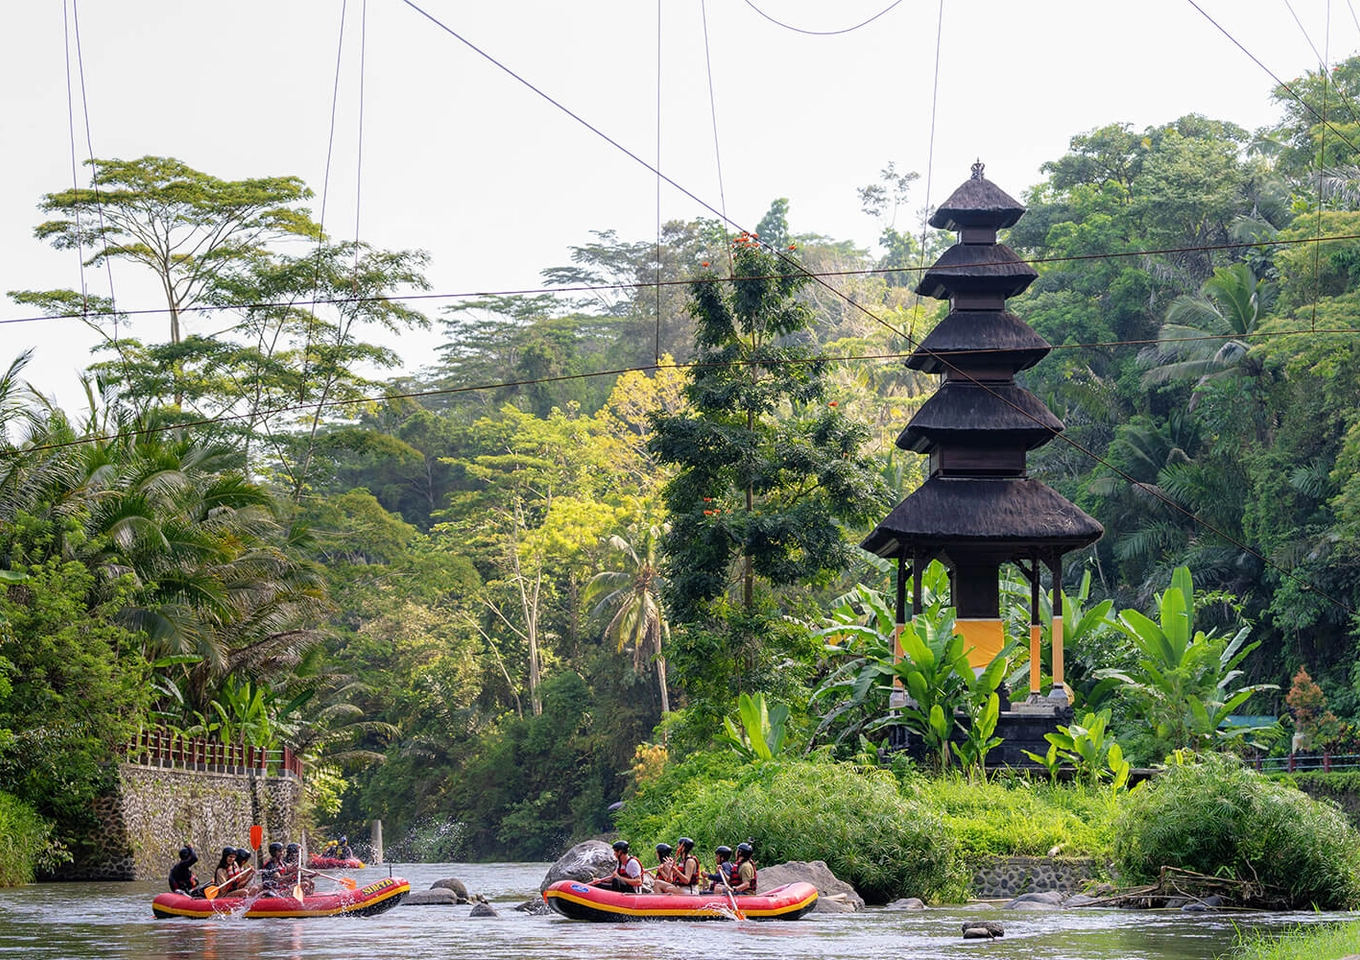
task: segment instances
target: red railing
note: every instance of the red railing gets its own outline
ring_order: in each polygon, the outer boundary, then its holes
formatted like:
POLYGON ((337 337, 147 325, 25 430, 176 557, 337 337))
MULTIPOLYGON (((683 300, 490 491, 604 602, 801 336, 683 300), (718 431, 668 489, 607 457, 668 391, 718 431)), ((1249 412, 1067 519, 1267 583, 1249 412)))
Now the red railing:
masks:
POLYGON ((303 762, 289 747, 272 751, 243 744, 227 744, 203 738, 189 737, 170 731, 155 729, 142 731, 125 749, 125 759, 132 764, 233 774, 291 775, 301 779, 303 775, 303 762))

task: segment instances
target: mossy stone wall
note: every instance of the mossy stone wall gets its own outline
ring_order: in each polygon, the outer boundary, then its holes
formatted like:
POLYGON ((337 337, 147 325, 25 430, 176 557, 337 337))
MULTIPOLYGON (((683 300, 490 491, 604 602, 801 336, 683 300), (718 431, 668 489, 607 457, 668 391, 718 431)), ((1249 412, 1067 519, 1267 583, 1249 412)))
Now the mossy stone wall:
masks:
POLYGON ((1026 857, 994 857, 979 863, 973 870, 972 895, 978 899, 1005 899, 1028 893, 1055 891, 1069 895, 1082 892, 1087 884, 1101 876, 1100 863, 1089 859, 1065 859, 1026 857))
POLYGON ((296 834, 297 814, 303 783, 291 775, 264 776, 120 764, 117 789, 97 802, 96 811, 101 825, 99 834, 72 851, 76 859, 58 872, 58 879, 103 880, 164 880, 184 843, 192 844, 201 860, 195 869, 201 881, 210 876, 224 845, 248 846, 250 826, 257 823, 264 827, 265 841, 292 839, 296 834))

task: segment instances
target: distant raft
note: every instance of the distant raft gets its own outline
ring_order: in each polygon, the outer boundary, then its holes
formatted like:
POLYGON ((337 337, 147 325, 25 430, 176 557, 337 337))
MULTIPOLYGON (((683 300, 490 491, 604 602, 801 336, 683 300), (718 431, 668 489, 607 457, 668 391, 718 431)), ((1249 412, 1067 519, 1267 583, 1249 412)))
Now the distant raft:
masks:
POLYGON ((344 890, 307 896, 300 901, 287 894, 252 897, 220 896, 212 900, 191 897, 181 893, 161 893, 152 902, 153 915, 158 918, 173 918, 178 917, 199 919, 240 916, 248 918, 299 918, 376 915, 396 907, 410 891, 409 881, 391 876, 352 891, 344 890))
POLYGON ((805 882, 797 882, 777 887, 763 894, 729 896, 724 892, 694 895, 672 894, 630 894, 569 880, 552 883, 543 893, 544 900, 552 910, 571 919, 604 922, 619 922, 649 920, 708 920, 737 919, 738 913, 750 920, 795 920, 812 910, 818 899, 817 887, 805 882))
POLYGON ((341 869, 361 869, 365 867, 365 863, 357 858, 340 858, 310 855, 308 859, 308 868, 316 870, 341 869))

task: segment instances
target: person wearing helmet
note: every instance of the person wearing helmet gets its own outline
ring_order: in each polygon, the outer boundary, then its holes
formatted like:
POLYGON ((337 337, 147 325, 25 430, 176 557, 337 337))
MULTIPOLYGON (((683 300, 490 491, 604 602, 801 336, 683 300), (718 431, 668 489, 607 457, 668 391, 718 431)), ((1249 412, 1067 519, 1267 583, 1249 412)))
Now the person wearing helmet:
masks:
POLYGON ((339 859, 346 860, 354 858, 354 853, 352 848, 349 843, 347 836, 343 835, 339 839, 335 855, 339 859))
POLYGON ((670 845, 663 842, 656 845, 656 852, 658 863, 657 869, 653 872, 654 878, 653 890, 657 893, 669 894, 681 892, 676 883, 677 875, 677 865, 673 855, 673 849, 670 845))
POLYGON ((733 892, 743 894, 755 894, 757 890, 757 874, 756 865, 753 859, 753 843, 749 840, 739 844, 736 849, 736 882, 732 884, 733 892))
POLYGON ((300 885, 304 896, 311 896, 315 890, 315 884, 309 877, 310 871, 304 870, 301 861, 301 846, 296 843, 289 843, 285 849, 283 870, 280 874, 280 879, 286 888, 291 892, 300 885))
POLYGON ((192 870, 193 865, 199 861, 193 847, 187 844, 179 850, 179 861, 170 869, 168 881, 170 891, 202 896, 198 891, 198 881, 192 870))
MULTIPOLYGON (((285 888, 285 876, 288 868, 284 858, 285 848, 281 842, 276 841, 270 843, 268 848, 269 856, 261 867, 260 874, 263 891, 267 893, 275 893, 282 892, 285 888)), ((292 885, 290 880, 287 885, 292 885)))
POLYGON ((213 884, 220 888, 225 885, 235 876, 239 873, 236 850, 235 846, 228 846, 223 849, 222 854, 213 876, 213 884))
POLYGON ((701 869, 698 859, 693 855, 694 841, 688 837, 681 837, 677 842, 675 850, 675 858, 676 866, 674 883, 680 893, 693 894, 698 893, 701 876, 701 869))
POLYGON ((713 891, 722 891, 735 882, 735 866, 731 861, 733 850, 725 845, 719 845, 715 850, 716 872, 705 875, 709 881, 709 889, 713 891))
POLYGON ((613 873, 593 881, 593 885, 606 886, 617 892, 636 893, 640 891, 643 883, 643 869, 639 860, 629 852, 629 843, 625 840, 618 840, 612 845, 617 861, 617 865, 613 873))

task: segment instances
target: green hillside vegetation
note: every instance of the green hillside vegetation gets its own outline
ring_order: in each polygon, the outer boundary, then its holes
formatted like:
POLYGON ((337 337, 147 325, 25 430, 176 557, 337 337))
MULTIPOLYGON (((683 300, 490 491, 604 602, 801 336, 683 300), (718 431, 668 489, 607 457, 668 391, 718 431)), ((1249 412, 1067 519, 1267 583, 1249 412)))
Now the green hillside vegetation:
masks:
MULTIPOLYGON (((299 754, 314 771, 306 813, 317 830, 357 834, 381 817, 390 849, 439 858, 546 859, 580 838, 621 829, 642 840, 684 830, 703 843, 759 834, 764 862, 818 852, 873 894, 960 895, 969 857, 1010 852, 1126 853, 1149 870, 1158 849, 1137 824, 1139 804, 1169 803, 1178 779, 1127 795, 1127 770, 1190 754, 1281 755, 1297 733, 1308 750, 1360 754, 1356 609, 1360 594, 1360 196, 1351 141, 1326 134, 1324 98, 1360 81, 1360 58, 1291 85, 1318 113, 1278 90, 1279 124, 1256 132, 1193 114, 1139 130, 1118 121, 1076 134, 1035 185, 1003 184, 1029 211, 1002 239, 1035 264, 1040 278, 1008 306, 1056 347, 1020 379, 1066 423, 1066 435, 1030 454, 1030 471, 1099 519, 1107 535, 1067 560, 1065 649, 1076 714, 1037 783, 990 784, 985 734, 953 750, 946 728, 957 710, 984 729, 994 682, 1026 683, 1027 642, 980 680, 957 666, 941 572, 927 574, 927 611, 908 639, 933 665, 891 663, 893 571, 855 545, 925 474, 893 441, 937 384, 900 362, 944 311, 912 296, 913 265, 935 258, 954 238, 884 225, 880 247, 866 251, 798 223, 798 198, 775 198, 748 235, 706 220, 665 224, 660 245, 599 229, 542 274, 564 293, 484 298, 422 313, 401 298, 426 289, 424 252, 325 239, 294 176, 226 181, 167 157, 93 161, 100 189, 120 196, 100 217, 94 185, 44 195, 37 241, 159 280, 168 322, 115 338, 112 307, 69 290, 11 290, 10 298, 54 315, 85 314, 109 334, 88 368, 85 409, 54 409, 16 356, 0 378, 0 788, 39 818, 13 880, 90 841, 90 800, 108 788, 111 764, 138 729, 154 727, 299 754), (900 718, 935 749, 920 770, 878 764, 894 673, 940 707, 900 718), (419 373, 384 381, 399 362, 390 337, 426 325, 445 334, 437 359, 419 373), (685 784, 683 803, 667 807, 653 784, 685 784), (1080 788, 1058 786, 1060 768, 1073 768, 1080 788)), ((1356 905, 1354 882, 1301 836, 1271 829, 1268 850, 1217 850, 1203 865, 1235 872, 1292 849, 1313 879, 1289 892, 1296 901, 1356 905)), ((1208 765, 1260 823, 1300 799, 1208 765)), ((868 216, 907 202, 913 178, 888 164, 881 182, 859 189, 868 216)), ((1009 636, 1028 639, 1027 595, 1003 569, 1009 636)), ((1305 833, 1339 828, 1311 807, 1293 820, 1305 833)))

